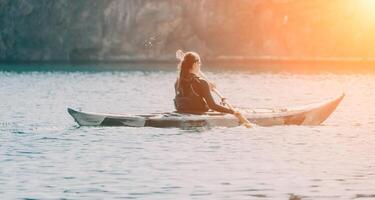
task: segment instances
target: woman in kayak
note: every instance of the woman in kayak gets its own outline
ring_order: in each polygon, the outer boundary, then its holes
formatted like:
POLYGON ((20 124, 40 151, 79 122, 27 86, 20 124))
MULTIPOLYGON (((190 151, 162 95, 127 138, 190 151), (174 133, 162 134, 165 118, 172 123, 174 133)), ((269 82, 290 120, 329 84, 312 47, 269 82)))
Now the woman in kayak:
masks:
POLYGON ((229 108, 216 104, 211 94, 211 90, 215 87, 214 85, 203 78, 200 69, 201 62, 198 54, 194 52, 187 52, 184 56, 179 65, 180 70, 180 74, 175 84, 175 88, 176 96, 174 100, 175 107, 178 112, 187 113, 202 113, 206 112, 210 109, 218 112, 227 113, 231 114, 238 115, 238 112, 229 108))

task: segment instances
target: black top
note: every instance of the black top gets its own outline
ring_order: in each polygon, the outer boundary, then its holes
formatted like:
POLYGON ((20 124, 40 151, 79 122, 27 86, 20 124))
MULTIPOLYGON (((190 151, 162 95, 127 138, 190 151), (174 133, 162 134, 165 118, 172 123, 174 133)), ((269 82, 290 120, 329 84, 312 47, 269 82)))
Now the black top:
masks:
POLYGON ((191 73, 188 77, 189 77, 188 81, 182 81, 180 82, 181 86, 178 86, 178 80, 177 80, 175 85, 176 91, 176 95, 179 95, 179 93, 183 88, 187 88, 193 90, 192 92, 205 100, 203 101, 207 104, 208 108, 218 112, 234 114, 234 111, 221 105, 217 104, 211 94, 209 83, 205 80, 191 73))

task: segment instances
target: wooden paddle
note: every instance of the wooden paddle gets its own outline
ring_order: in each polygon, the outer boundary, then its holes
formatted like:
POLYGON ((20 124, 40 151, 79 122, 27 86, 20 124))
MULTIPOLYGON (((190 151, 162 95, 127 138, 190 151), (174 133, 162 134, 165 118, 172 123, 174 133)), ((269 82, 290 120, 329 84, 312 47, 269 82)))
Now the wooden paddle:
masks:
MULTIPOLYGON (((242 113, 237 111, 236 114, 232 114, 237 117, 240 123, 242 124, 247 128, 252 128, 253 126, 248 120, 242 113)), ((231 110, 234 110, 233 106, 227 102, 226 98, 215 88, 213 88, 214 93, 221 99, 224 104, 228 106, 231 110)), ((177 57, 180 61, 181 60, 184 58, 185 54, 182 50, 177 50, 176 53, 176 59, 177 57)), ((201 77, 205 79, 210 83, 211 83, 207 77, 202 73, 204 72, 200 72, 201 77)))
MULTIPOLYGON (((237 111, 238 114, 234 114, 239 120, 239 122, 245 126, 247 128, 253 128, 253 125, 248 120, 241 112, 237 111)), ((232 110, 234 110, 234 107, 229 103, 228 103, 226 98, 215 88, 213 90, 216 95, 220 98, 222 99, 220 100, 232 110)))

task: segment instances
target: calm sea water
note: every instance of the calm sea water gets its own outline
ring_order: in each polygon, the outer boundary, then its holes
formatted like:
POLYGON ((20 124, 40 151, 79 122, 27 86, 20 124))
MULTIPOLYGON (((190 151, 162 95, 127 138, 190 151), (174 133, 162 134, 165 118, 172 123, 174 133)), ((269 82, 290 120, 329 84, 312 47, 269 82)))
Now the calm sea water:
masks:
POLYGON ((341 74, 323 73, 313 74, 257 73, 249 71, 212 71, 207 73, 234 105, 250 108, 263 107, 281 107, 315 102, 336 96, 346 91, 347 96, 332 116, 322 126, 283 126, 249 129, 243 127, 200 129, 194 130, 116 127, 78 127, 66 111, 67 106, 88 111, 120 113, 147 113, 173 110, 173 84, 177 73, 173 70, 155 69, 101 70, 28 70, 17 70, 2 69, 0 75, 0 199, 195 199, 289 199, 292 193, 304 199, 358 199, 375 198, 375 106, 375 74, 341 74))

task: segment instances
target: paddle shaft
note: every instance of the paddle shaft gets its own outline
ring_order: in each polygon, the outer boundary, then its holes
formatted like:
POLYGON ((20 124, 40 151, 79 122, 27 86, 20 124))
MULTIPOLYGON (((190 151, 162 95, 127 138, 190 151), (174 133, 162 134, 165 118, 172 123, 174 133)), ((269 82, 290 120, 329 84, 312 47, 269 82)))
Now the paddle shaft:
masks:
MULTIPOLYGON (((231 109, 234 110, 233 106, 227 102, 225 97, 215 88, 213 88, 213 91, 222 101, 224 103, 231 109)), ((211 82, 204 73, 200 71, 200 75, 210 83, 211 83, 211 82)))
MULTIPOLYGON (((240 121, 240 122, 244 124, 244 126, 248 128, 252 128, 253 126, 244 115, 243 115, 239 112, 238 111, 239 115, 235 115, 240 121)), ((221 101, 225 104, 232 110, 234 110, 234 108, 231 104, 227 102, 225 97, 215 88, 213 88, 213 91, 220 99, 221 97, 221 101)), ((209 82, 210 82, 207 77, 202 73, 204 72, 200 72, 201 76, 209 82)))
MULTIPOLYGON (((219 91, 215 88, 213 88, 213 91, 222 101, 224 103, 231 109, 234 110, 234 107, 226 101, 226 98, 219 92, 221 91, 219 91)), ((209 82, 211 83, 211 80, 210 82, 208 78, 207 78, 203 72, 200 72, 200 75, 209 82)))
POLYGON ((234 110, 234 108, 231 104, 227 102, 225 97, 215 88, 214 87, 213 91, 222 101, 224 103, 231 109, 234 110))

